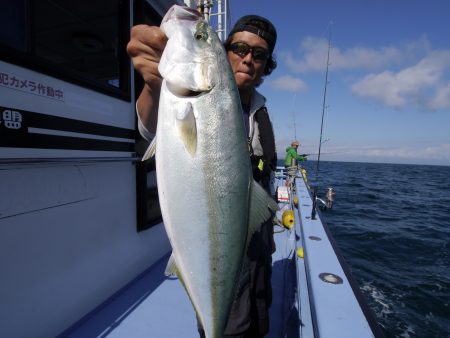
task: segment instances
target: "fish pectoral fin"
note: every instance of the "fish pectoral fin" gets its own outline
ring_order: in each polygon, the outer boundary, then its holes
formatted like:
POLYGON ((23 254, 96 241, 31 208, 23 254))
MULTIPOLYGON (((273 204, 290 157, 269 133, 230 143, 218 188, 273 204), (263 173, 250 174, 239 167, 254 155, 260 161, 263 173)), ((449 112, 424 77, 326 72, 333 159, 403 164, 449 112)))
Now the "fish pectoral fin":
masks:
POLYGON ((165 270, 164 275, 168 277, 174 277, 178 275, 179 273, 179 272, 174 259, 173 254, 172 254, 169 259, 165 270))
POLYGON ((260 228, 261 224, 270 218, 271 214, 279 209, 278 205, 275 201, 257 182, 253 180, 251 184, 250 191, 249 215, 248 234, 248 240, 250 240, 253 234, 260 228))
POLYGON ((197 145, 197 129, 195 116, 193 110, 192 103, 187 103, 183 110, 179 111, 176 117, 176 122, 178 129, 180 137, 186 149, 192 156, 195 154, 197 145))
POLYGON ((143 161, 147 160, 154 156, 156 152, 156 136, 155 136, 144 154, 142 160, 143 161))

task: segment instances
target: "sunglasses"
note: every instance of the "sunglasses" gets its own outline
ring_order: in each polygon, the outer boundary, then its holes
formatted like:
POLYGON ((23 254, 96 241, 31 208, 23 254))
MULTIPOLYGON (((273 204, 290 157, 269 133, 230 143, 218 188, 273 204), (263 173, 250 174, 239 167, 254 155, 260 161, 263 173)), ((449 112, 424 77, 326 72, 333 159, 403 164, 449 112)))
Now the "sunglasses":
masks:
POLYGON ((247 44, 248 43, 241 42, 237 42, 232 44, 226 49, 241 57, 245 57, 250 51, 252 55, 252 56, 255 61, 266 61, 269 57, 269 51, 266 49, 262 47, 252 47, 247 44))

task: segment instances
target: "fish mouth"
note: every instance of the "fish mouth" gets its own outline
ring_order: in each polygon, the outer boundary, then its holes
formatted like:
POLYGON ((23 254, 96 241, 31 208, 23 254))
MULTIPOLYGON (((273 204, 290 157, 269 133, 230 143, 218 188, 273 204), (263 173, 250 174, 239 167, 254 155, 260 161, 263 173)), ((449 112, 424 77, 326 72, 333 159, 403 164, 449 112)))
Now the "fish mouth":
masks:
POLYGON ((203 94, 207 93, 211 91, 212 87, 204 90, 194 90, 189 88, 183 87, 177 84, 166 81, 166 86, 169 91, 173 94, 179 97, 197 97, 203 94))

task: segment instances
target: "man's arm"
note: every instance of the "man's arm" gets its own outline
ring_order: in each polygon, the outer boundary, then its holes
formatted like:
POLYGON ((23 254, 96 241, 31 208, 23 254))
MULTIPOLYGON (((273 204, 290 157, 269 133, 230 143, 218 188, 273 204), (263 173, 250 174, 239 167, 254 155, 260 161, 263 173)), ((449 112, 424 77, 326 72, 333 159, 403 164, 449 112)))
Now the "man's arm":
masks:
POLYGON ((137 103, 137 110, 141 121, 148 131, 155 133, 156 129, 158 108, 159 98, 162 79, 158 69, 159 62, 163 51, 167 42, 167 38, 160 28, 155 26, 137 25, 132 28, 130 40, 127 46, 127 51, 132 60, 135 70, 140 73, 144 80, 145 85, 140 94, 137 103))
POLYGON ((306 160, 306 156, 300 155, 296 153, 295 154, 294 158, 295 157, 297 161, 302 161, 306 160))

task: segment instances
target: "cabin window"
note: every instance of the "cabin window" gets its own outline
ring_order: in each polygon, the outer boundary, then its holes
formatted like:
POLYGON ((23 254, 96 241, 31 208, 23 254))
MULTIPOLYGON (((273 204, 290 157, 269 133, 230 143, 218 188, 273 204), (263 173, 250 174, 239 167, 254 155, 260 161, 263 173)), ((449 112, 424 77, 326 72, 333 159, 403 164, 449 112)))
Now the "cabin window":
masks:
POLYGON ((3 0, 2 7, 0 13, 0 42, 6 46, 22 51, 26 51, 26 23, 27 1, 15 0, 3 0))
POLYGON ((2 0, 0 14, 0 51, 4 60, 13 63, 99 91, 115 96, 130 99, 130 69, 125 47, 129 37, 129 2, 121 0, 80 0, 76 1, 58 0, 2 0))
MULTIPOLYGON (((143 162, 138 162, 136 166, 137 188, 137 230, 142 231, 162 222, 162 218, 160 209, 156 179, 156 174, 155 159, 153 158, 143 162)), ((146 0, 135 0, 133 6, 133 25, 141 24, 154 25, 160 26, 162 18, 151 6, 146 0)), ((143 156, 149 144, 148 142, 138 135, 136 141, 136 152, 139 158, 143 156)), ((142 78, 136 71, 134 78, 135 97, 138 97, 144 85, 142 78)))

